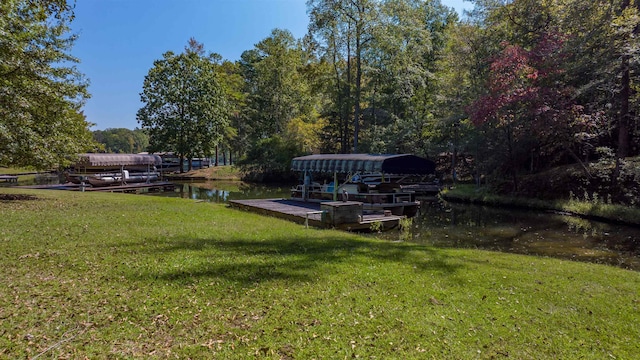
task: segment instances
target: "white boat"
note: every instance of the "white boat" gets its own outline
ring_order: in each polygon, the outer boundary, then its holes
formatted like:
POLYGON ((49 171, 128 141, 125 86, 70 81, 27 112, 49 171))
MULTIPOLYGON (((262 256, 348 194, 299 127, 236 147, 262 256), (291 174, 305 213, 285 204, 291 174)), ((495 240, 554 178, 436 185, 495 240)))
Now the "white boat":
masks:
POLYGON ((162 159, 156 154, 117 154, 90 153, 86 154, 79 154, 76 162, 64 174, 68 181, 79 184, 83 182, 88 183, 95 187, 157 181, 162 177, 157 168, 162 163, 162 159))
POLYGON ((127 170, 123 170, 123 172, 121 173, 104 174, 87 176, 86 179, 93 187, 101 187, 113 185, 122 185, 134 183, 147 183, 157 181, 160 177, 157 172, 143 172, 131 173, 127 170))

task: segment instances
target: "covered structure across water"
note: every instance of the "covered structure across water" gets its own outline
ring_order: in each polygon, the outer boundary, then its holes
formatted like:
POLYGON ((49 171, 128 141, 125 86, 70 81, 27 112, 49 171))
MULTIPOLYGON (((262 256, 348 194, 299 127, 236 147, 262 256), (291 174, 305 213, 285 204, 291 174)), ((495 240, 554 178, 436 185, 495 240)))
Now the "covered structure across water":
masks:
POLYGON ((107 153, 87 153, 83 154, 79 154, 78 159, 74 165, 76 168, 100 168, 136 166, 159 166, 162 164, 162 160, 160 156, 155 154, 129 154, 107 153))
POLYGON ((409 154, 382 155, 366 154, 317 154, 293 158, 291 166, 292 171, 306 172, 351 174, 358 173, 377 173, 407 175, 428 175, 435 174, 436 163, 428 159, 409 154))
POLYGON ((329 199, 336 201, 340 192, 344 201, 348 200, 359 201, 365 203, 365 208, 389 210, 396 215, 414 216, 420 202, 415 200, 415 191, 403 191, 399 183, 391 182, 389 175, 395 175, 405 177, 417 175, 422 177, 435 174, 436 165, 434 161, 409 154, 389 154, 385 155, 367 154, 318 154, 293 158, 291 165, 291 170, 304 173, 304 183, 292 189, 292 198, 307 201, 325 201, 329 199), (325 179, 324 184, 312 181, 313 173, 318 174, 333 174, 333 181, 328 184, 325 179), (343 182, 339 183, 338 173, 343 182))

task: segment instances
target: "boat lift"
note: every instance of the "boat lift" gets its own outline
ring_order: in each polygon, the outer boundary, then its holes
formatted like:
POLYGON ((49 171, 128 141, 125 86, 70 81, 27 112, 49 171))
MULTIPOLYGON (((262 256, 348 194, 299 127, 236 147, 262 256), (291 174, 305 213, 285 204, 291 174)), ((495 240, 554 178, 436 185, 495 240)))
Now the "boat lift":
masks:
POLYGON ((372 154, 317 154, 293 158, 290 170, 303 172, 305 180, 303 188, 304 197, 308 196, 308 185, 311 185, 309 179, 309 173, 333 173, 334 184, 333 191, 333 200, 338 201, 338 188, 352 181, 355 176, 366 173, 380 173, 383 179, 385 174, 404 175, 430 175, 435 174, 435 162, 428 159, 409 154, 380 155, 372 154), (347 174, 346 180, 343 184, 339 184, 338 179, 338 173, 347 174))

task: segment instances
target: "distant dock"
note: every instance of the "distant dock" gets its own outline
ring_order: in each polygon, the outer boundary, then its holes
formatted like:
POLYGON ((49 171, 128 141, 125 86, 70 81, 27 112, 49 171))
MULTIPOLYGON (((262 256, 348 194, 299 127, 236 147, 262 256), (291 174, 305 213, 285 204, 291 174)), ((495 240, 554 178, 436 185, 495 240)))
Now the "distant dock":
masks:
POLYGON ((12 175, 0 175, 0 181, 9 182, 17 182, 18 180, 18 176, 12 175))
POLYGON ((18 186, 18 188, 41 189, 63 190, 80 191, 93 192, 97 191, 102 192, 138 193, 145 191, 149 192, 166 191, 173 191, 175 187, 174 183, 162 181, 164 182, 138 183, 118 185, 99 187, 93 187, 88 184, 84 186, 80 184, 68 183, 64 184, 44 185, 18 186))
POLYGON ((351 213, 348 220, 343 221, 335 221, 338 217, 337 212, 334 214, 326 210, 326 206, 334 206, 339 208, 340 205, 357 207, 359 203, 351 201, 343 204, 336 202, 325 203, 321 208, 321 203, 306 202, 286 199, 280 199, 229 200, 228 203, 230 207, 279 218, 314 227, 323 228, 333 228, 350 231, 370 231, 374 229, 385 230, 396 228, 399 224, 403 216, 388 215, 380 214, 363 214, 351 213))

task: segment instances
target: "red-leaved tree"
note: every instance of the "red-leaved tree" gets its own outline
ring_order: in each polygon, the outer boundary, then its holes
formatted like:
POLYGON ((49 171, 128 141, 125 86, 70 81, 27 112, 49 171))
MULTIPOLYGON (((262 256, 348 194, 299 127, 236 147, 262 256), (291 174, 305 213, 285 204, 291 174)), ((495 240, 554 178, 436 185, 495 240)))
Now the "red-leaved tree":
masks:
POLYGON ((503 43, 503 49, 491 62, 486 94, 478 99, 467 109, 473 123, 478 127, 487 127, 500 137, 493 146, 498 149, 502 157, 501 170, 512 177, 514 187, 517 189, 517 173, 523 169, 535 171, 556 160, 559 154, 569 154, 575 159, 579 161, 576 151, 593 130, 595 117, 584 115, 583 108, 574 101, 574 90, 564 83, 562 66, 565 56, 563 52, 564 37, 556 33, 546 33, 541 35, 533 48, 529 50, 513 44, 503 43))

